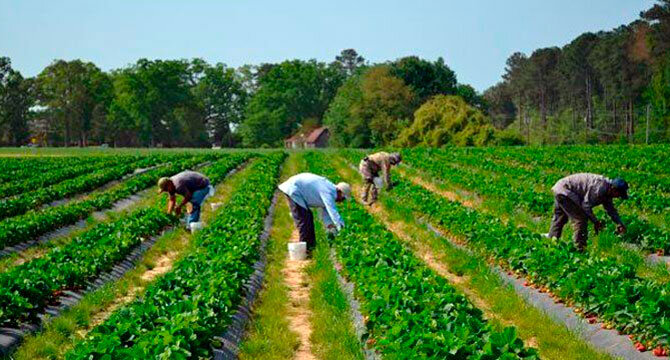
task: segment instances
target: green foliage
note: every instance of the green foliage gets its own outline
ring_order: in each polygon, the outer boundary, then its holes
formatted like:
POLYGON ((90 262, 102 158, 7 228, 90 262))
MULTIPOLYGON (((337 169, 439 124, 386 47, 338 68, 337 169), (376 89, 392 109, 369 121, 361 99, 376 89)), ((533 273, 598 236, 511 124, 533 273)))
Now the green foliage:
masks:
POLYGON ((24 144, 28 136, 28 121, 30 117, 30 108, 34 102, 33 79, 24 79, 19 72, 12 69, 10 60, 6 57, 0 57, 0 144, 4 143, 16 146, 24 144))
POLYGON ((327 112, 324 121, 331 129, 333 141, 336 146, 362 147, 383 146, 387 145, 397 137, 399 132, 409 123, 416 99, 411 89, 405 85, 402 79, 391 75, 391 69, 385 65, 379 65, 368 69, 361 74, 348 79, 338 91, 327 112))
POLYGON ((469 105, 459 96, 438 95, 421 106, 414 115, 414 122, 400 134, 394 145, 404 147, 423 146, 438 147, 450 144, 461 146, 479 146, 492 143, 495 131, 483 113, 479 110, 469 105))
POLYGON ((258 89, 251 99, 246 109, 246 118, 240 126, 240 133, 242 137, 244 146, 253 147, 258 147, 264 144, 279 146, 283 139, 291 135, 304 120, 311 118, 321 119, 336 91, 342 82, 344 75, 335 68, 315 61, 306 61, 294 60, 284 62, 271 67, 267 72, 258 78, 258 89))
MULTIPOLYGON (((483 317, 482 311, 469 302, 467 298, 458 292, 442 277, 428 267, 390 231, 377 221, 360 205, 351 200, 341 205, 345 226, 334 239, 333 243, 347 279, 356 285, 356 295, 361 303, 361 310, 367 318, 365 339, 373 339, 376 347, 386 358, 399 359, 425 358, 520 359, 539 359, 536 350, 525 347, 514 328, 507 328, 498 333, 483 317)), ((310 171, 324 175, 331 179, 338 177, 321 153, 310 153, 306 155, 310 171)), ((391 193, 404 192, 404 188, 391 193)))
MULTIPOLYGON (((164 202, 159 201, 153 206, 137 210, 119 220, 109 223, 102 223, 85 232, 62 247, 54 248, 43 256, 19 265, 0 275, 0 304, 0 324, 15 324, 19 321, 26 320, 34 321, 46 304, 58 296, 59 292, 65 289, 81 288, 86 286, 88 281, 95 278, 98 274, 109 269, 123 258, 146 238, 156 234, 168 225, 177 223, 178 219, 172 215, 165 214, 163 210, 164 202)), ((238 162, 240 157, 235 154, 208 167, 206 173, 213 184, 220 182, 238 162)))
POLYGON ((49 119, 53 127, 62 131, 64 144, 68 147, 72 141, 83 145, 87 145, 93 125, 97 109, 101 107, 106 108, 112 96, 112 88, 109 76, 92 63, 79 60, 68 61, 57 60, 45 68, 38 76, 36 81, 39 103, 47 109, 43 115, 49 119))
POLYGON ((432 97, 439 94, 448 95, 454 95, 458 93, 458 86, 455 73, 444 63, 444 59, 440 57, 438 60, 432 63, 416 56, 409 56, 397 60, 391 64, 391 75, 396 76, 403 80, 409 86, 410 86, 417 97, 417 104, 420 105, 432 97))
POLYGON ((218 213, 213 222, 195 236, 192 251, 176 263, 170 271, 148 287, 143 297, 117 310, 102 324, 93 329, 87 338, 66 354, 65 359, 116 358, 202 358, 211 356, 212 337, 222 334, 242 296, 242 286, 254 270, 254 262, 259 258, 258 249, 265 216, 275 190, 280 166, 285 154, 273 153, 252 164, 248 177, 232 195, 227 206, 218 213))

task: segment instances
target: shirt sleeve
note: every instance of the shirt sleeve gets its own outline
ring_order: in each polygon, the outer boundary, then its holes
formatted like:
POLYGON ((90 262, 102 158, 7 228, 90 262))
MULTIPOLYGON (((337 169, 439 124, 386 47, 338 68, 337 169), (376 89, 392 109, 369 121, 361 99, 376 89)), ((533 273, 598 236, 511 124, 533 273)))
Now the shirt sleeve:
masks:
POLYGON ((603 202, 603 206, 606 212, 610 217, 615 224, 623 225, 623 223, 619 215, 617 210, 614 206, 612 199, 608 199, 603 202))
POLYGON ((384 178, 384 181, 387 187, 391 186, 390 185, 390 163, 388 159, 387 159, 383 162, 382 166, 382 170, 384 178))
POLYGON ((325 209, 322 215, 325 224, 334 224, 339 231, 344 225, 343 221, 337 210, 335 203, 335 197, 325 191, 320 194, 325 209), (329 223, 324 219, 329 216, 329 223))
POLYGON ((595 224, 598 220, 596 216, 594 214, 592 209, 594 205, 591 201, 591 195, 590 190, 584 197, 584 199, 581 205, 582 208, 590 220, 595 224))

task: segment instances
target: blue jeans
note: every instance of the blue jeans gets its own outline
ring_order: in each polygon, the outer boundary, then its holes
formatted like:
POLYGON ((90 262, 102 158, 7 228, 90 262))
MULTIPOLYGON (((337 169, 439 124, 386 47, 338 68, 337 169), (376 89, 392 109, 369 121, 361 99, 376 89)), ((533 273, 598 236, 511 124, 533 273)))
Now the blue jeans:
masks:
POLYGON ((199 222, 200 216, 201 206, 204 201, 210 190, 209 186, 205 188, 194 192, 190 201, 189 201, 192 205, 192 212, 188 216, 187 223, 195 222, 199 222))

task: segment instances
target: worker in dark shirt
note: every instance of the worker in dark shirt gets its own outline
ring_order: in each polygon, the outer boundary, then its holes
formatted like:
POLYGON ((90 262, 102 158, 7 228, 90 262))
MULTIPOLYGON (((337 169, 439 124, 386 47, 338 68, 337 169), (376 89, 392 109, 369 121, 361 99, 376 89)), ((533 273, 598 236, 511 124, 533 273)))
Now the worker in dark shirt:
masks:
POLYGON ((546 236, 560 238, 564 226, 570 218, 573 223, 575 244, 579 250, 584 250, 587 244, 589 220, 593 222, 597 234, 604 227, 603 223, 595 217, 592 209, 601 204, 609 216, 617 225, 617 233, 621 234, 625 233, 626 228, 613 204, 613 198, 628 199, 628 184, 622 179, 609 179, 601 175, 586 173, 581 173, 568 176, 558 181, 552 189, 555 199, 555 207, 550 230, 546 236))
POLYGON ((184 205, 190 202, 193 207, 189 215, 187 223, 199 222, 201 206, 205 199, 213 190, 208 178, 200 173, 192 171, 183 171, 169 178, 165 177, 158 180, 159 193, 166 192, 169 194, 167 213, 172 213, 174 209, 176 216, 180 216, 184 205), (183 199, 181 203, 175 207, 176 201, 176 194, 182 195, 183 199))

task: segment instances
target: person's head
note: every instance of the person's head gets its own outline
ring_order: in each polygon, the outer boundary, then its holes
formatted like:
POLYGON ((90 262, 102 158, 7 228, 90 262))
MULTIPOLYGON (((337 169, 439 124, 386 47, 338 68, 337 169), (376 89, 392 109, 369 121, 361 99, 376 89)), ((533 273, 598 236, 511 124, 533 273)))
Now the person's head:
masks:
POLYGON ((389 158, 391 165, 397 165, 402 161, 402 157, 401 154, 396 152, 397 153, 392 153, 389 158))
POLYGON ((170 178, 165 177, 158 179, 158 189, 159 187, 158 193, 166 192, 170 193, 174 192, 175 188, 174 184, 170 178))
POLYGON ((620 178, 615 178, 617 179, 612 180, 611 186, 609 192, 611 197, 615 198, 628 199, 628 189, 629 187, 626 181, 620 178))
POLYGON ((341 202, 351 197, 351 188, 349 184, 344 182, 341 182, 336 185, 337 193, 336 202, 341 202))

